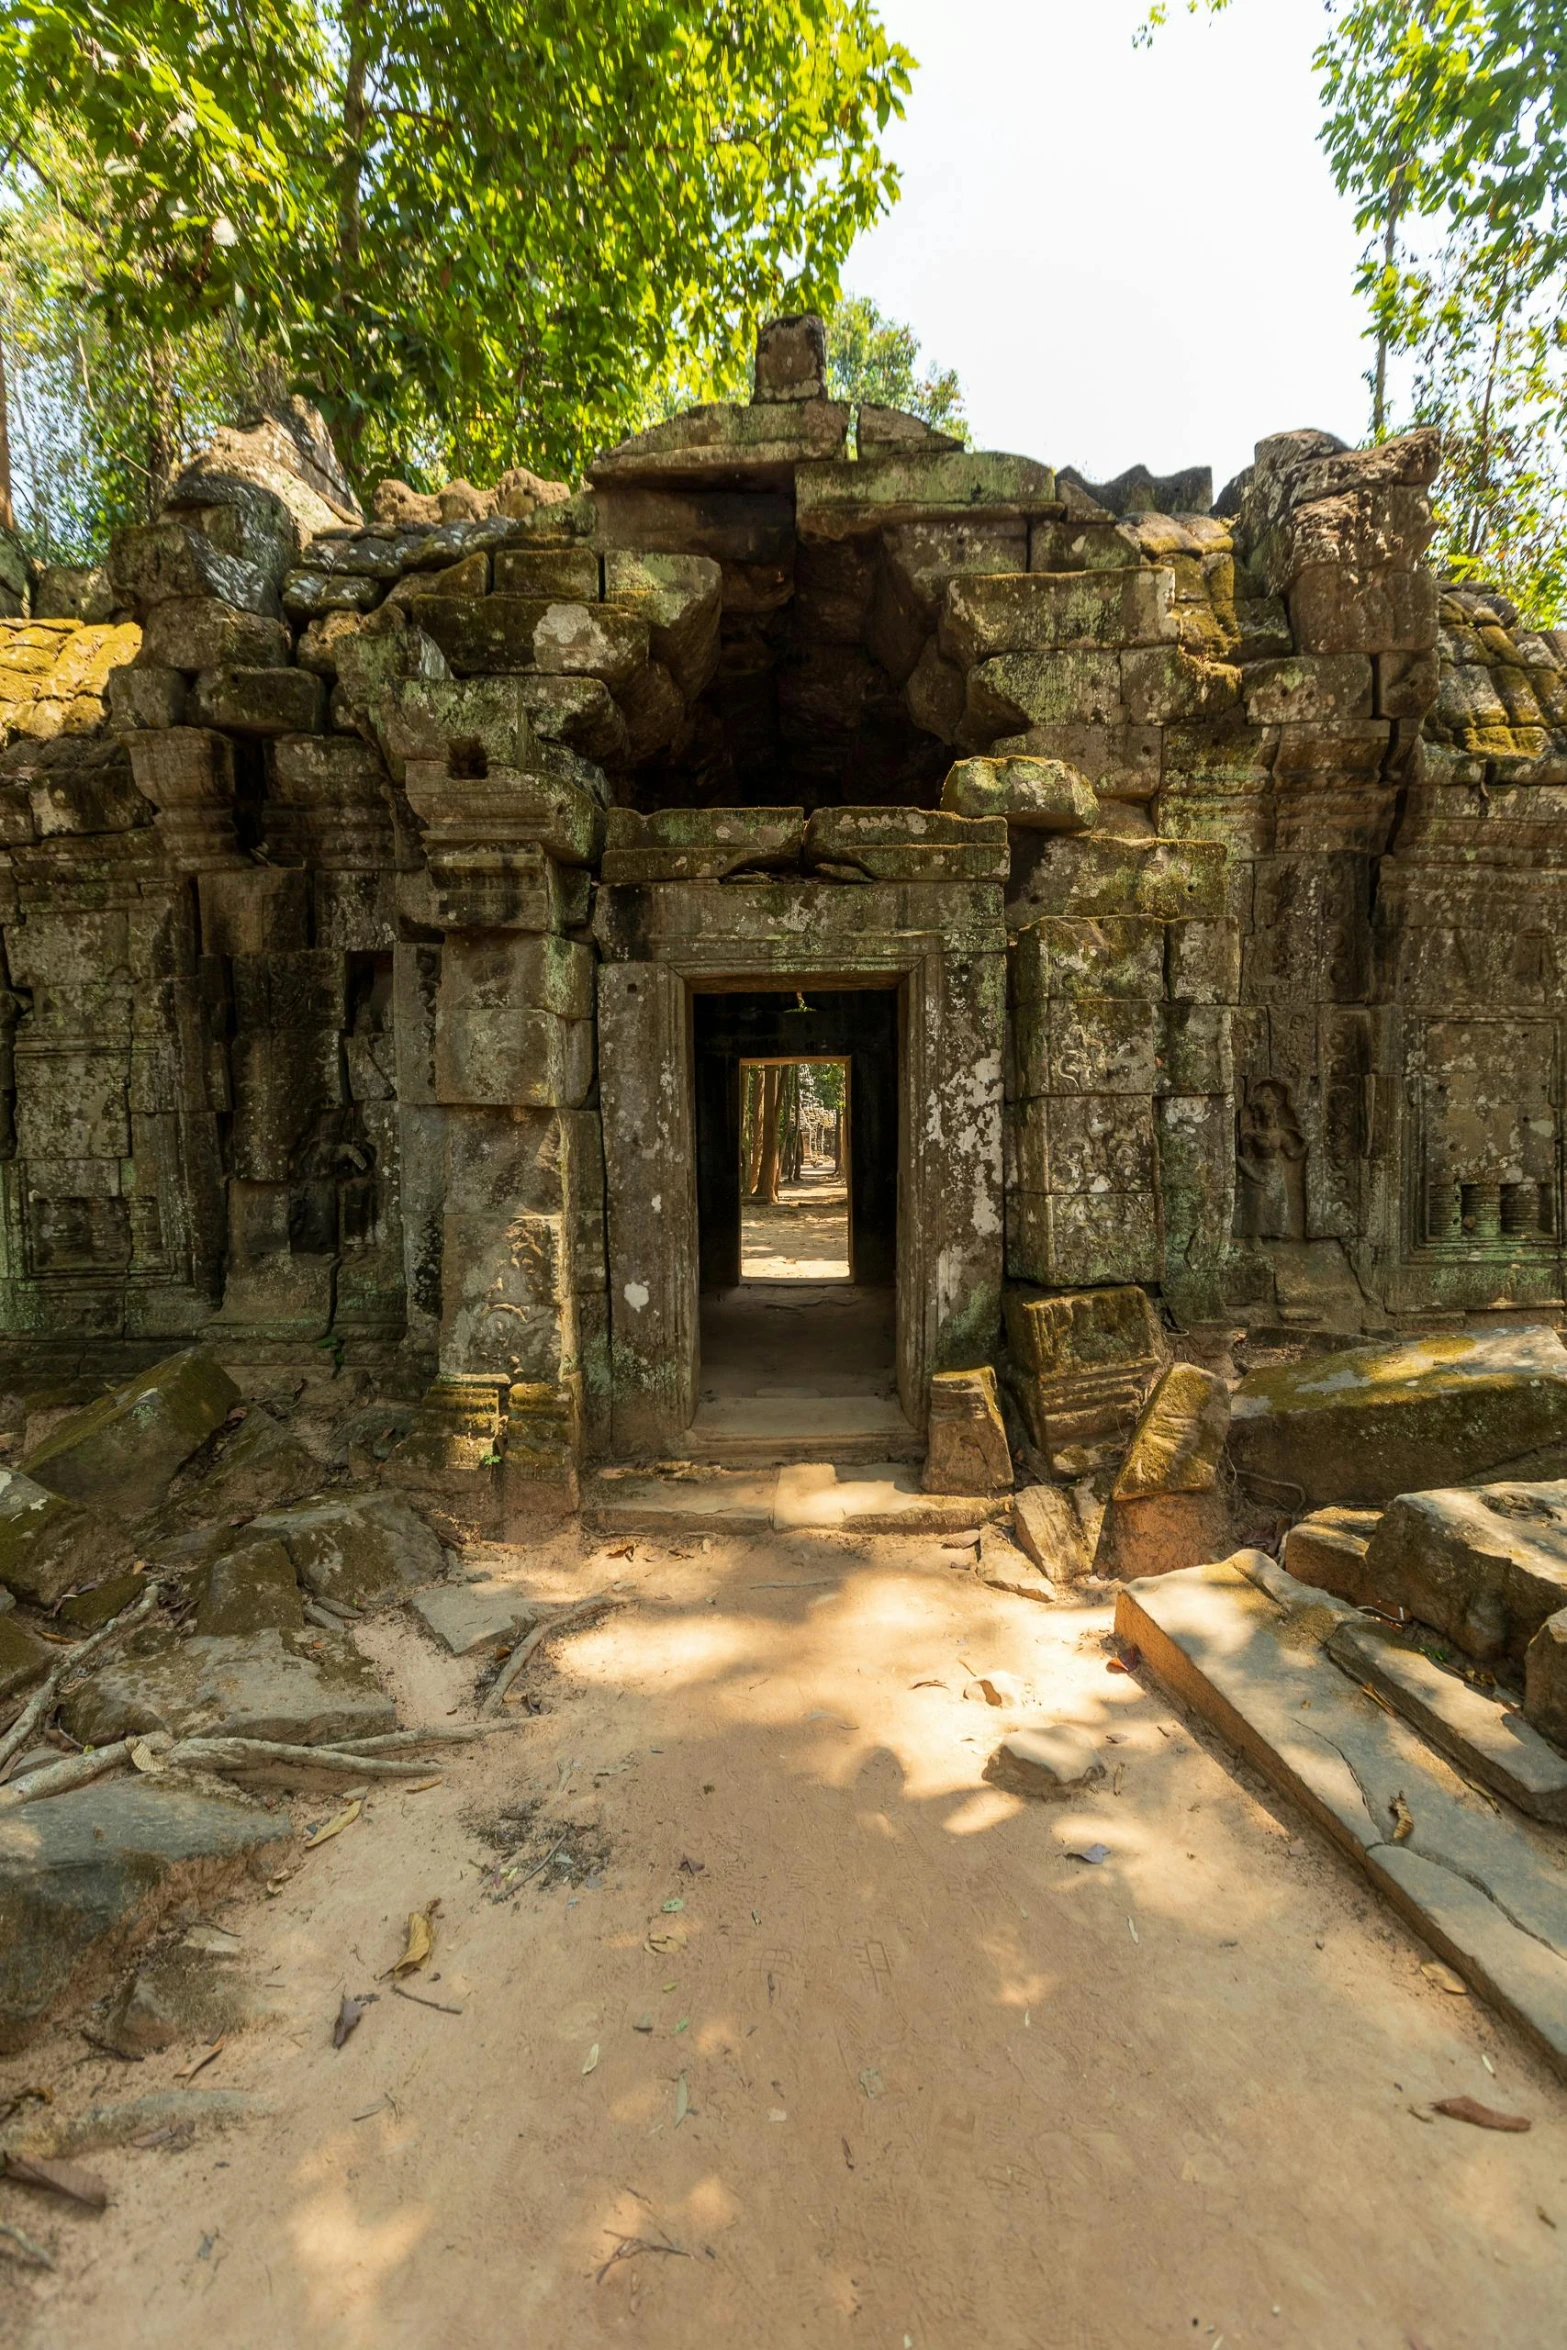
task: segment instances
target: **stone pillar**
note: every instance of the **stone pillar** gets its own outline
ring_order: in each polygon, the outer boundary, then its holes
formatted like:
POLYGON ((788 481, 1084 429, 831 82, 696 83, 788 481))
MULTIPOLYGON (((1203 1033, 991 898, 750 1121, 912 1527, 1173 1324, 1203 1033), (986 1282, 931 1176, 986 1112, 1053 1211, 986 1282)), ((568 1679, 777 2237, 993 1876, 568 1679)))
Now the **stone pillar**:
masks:
POLYGON ((615 1287, 610 1300, 613 1442, 618 1453, 659 1453, 675 1444, 694 1416, 698 1277, 697 1210, 685 982, 675 969, 652 963, 604 964, 599 973, 599 1036, 603 1067, 603 1149, 608 1188, 609 1262, 615 1287))
MULTIPOLYGON (((586 922, 589 864, 602 844, 602 814, 583 791, 539 769, 516 679, 500 678, 394 686, 382 720, 414 813, 425 822, 431 919, 446 933, 435 992, 430 1086, 445 1134, 437 1375, 392 1473, 444 1495, 456 1518, 494 1532, 576 1506, 582 1401, 575 1290, 578 1162, 596 1150, 595 1122, 580 1113, 593 1084, 592 949, 570 933, 586 922)), ((404 969, 404 991, 430 975, 404 969)))

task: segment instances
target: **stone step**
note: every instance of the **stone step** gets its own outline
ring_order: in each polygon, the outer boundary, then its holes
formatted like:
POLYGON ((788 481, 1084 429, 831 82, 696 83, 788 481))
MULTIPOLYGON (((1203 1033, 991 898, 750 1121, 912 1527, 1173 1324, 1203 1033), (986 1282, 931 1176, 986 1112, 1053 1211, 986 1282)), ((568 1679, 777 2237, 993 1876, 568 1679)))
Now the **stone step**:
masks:
POLYGON ((1227 1560, 1129 1584, 1117 1597, 1116 1627, 1160 1682, 1186 1701, 1303 1808, 1354 1859, 1416 1932, 1476 1990, 1517 2024, 1567 2078, 1567 1900, 1561 1831, 1510 1816, 1468 1787, 1413 1729, 1337 1666, 1327 1648, 1340 1626, 1365 1621, 1354 1608, 1298 1581, 1263 1553, 1247 1549, 1227 1560))
POLYGON ((751 1473, 700 1465, 693 1474, 601 1473, 584 1489, 582 1520, 594 1533, 669 1535, 846 1529, 867 1533, 944 1533, 978 1526, 1010 1513, 1012 1496, 933 1495, 921 1492, 917 1474, 901 1461, 859 1462, 814 1460, 751 1473))
POLYGON ((767 1394, 719 1399, 700 1406, 686 1438, 690 1459, 738 1468, 764 1468, 819 1461, 828 1451, 835 1461, 858 1464, 923 1460, 924 1444, 895 1399, 870 1396, 767 1394))
POLYGON ((1390 1627, 1364 1620, 1339 1624, 1328 1642, 1328 1652, 1344 1671, 1381 1695, 1433 1745, 1450 1757, 1463 1771, 1531 1817, 1567 1825, 1567 1758, 1528 1724, 1519 1712, 1448 1671, 1390 1627))

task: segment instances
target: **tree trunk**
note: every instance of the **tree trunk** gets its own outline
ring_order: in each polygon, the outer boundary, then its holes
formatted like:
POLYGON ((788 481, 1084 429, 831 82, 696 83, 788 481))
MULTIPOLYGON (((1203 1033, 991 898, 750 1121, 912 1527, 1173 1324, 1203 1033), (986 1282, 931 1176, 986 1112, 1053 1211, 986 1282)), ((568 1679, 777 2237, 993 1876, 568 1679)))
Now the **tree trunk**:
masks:
POLYGON ((743 1153, 743 1177, 745 1196, 754 1198, 758 1193, 762 1163, 762 1131, 761 1108, 763 1092, 763 1072, 754 1066, 746 1069, 742 1113, 743 1153))
POLYGON ((170 346, 161 337, 149 345, 147 366, 149 408, 146 441, 146 520, 157 519, 172 489, 177 453, 178 426, 170 362, 170 346))
POLYGON ((0 342, 0 528, 15 530, 15 519, 10 454, 4 349, 0 342))
MULTIPOLYGON (((361 194, 370 114, 366 93, 370 49, 362 3, 352 0, 345 13, 348 48, 342 121, 343 153, 338 212, 338 279, 352 348, 354 309, 362 256, 361 194)), ((355 473, 360 435, 359 410, 346 398, 333 419, 334 436, 349 477, 355 473)), ((337 386, 341 393, 352 394, 351 380, 337 386)))
POLYGON ((779 1204, 780 1081, 784 1072, 777 1064, 768 1066, 765 1072, 761 1121, 761 1164, 757 1194, 769 1205, 779 1204))

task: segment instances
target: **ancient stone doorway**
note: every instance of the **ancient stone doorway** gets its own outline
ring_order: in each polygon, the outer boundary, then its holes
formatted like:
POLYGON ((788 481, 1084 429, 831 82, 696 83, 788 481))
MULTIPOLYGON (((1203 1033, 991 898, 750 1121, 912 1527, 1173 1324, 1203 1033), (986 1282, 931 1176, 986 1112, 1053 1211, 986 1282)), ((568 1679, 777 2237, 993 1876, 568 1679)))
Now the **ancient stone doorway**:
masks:
MULTIPOLYGON (((835 1352, 891 1365, 907 1443, 924 1429, 931 1373, 989 1359, 998 1338, 1001 1277, 1001 1083, 1005 951, 999 888, 961 883, 839 885, 791 879, 607 885, 597 899, 599 1080, 605 1156, 612 1448, 624 1458, 690 1451, 712 1362, 712 1298, 740 1284, 739 1085, 743 1059, 829 1057, 849 1059, 852 1280, 830 1285, 847 1323, 835 1352)), ((802 1457, 841 1458, 842 1418, 802 1457)))
POLYGON ((878 1458, 911 1450, 918 1442, 897 1395, 898 1048, 899 1000, 896 988, 824 989, 785 986, 697 995, 691 1007, 700 1262, 699 1385, 689 1444, 700 1456, 739 1459, 757 1450, 823 1452, 850 1442, 878 1458), (804 1104, 813 1100, 822 1134, 831 1115, 833 1148, 806 1162, 804 1104))

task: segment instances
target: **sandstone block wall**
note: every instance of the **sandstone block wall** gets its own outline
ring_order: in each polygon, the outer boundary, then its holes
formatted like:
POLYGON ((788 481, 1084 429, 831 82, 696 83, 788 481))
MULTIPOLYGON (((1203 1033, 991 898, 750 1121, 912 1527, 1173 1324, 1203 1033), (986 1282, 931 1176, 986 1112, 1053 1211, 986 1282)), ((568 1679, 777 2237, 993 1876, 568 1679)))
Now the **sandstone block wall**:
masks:
MULTIPOLYGON (((9 623, 32 731, 0 756, 2 1330, 37 1354, 211 1332, 236 1353, 349 1347, 427 1393, 406 1472, 570 1487, 562 1464, 611 1441, 618 1301, 609 1288, 598 1008, 604 977, 735 936, 749 977, 883 969, 941 1001, 940 936, 903 915, 915 884, 963 891, 964 921, 1007 943, 1007 985, 974 1048, 1004 1097, 1001 1268, 1020 1301, 1139 1284, 1170 1322, 1354 1331, 1562 1298, 1560 930, 1567 758, 1567 640, 1528 634, 1495 597, 1441 589, 1426 562, 1433 435, 1354 452, 1315 432, 1275 436, 1214 507, 1204 475, 1091 486, 1025 458, 961 450, 914 419, 833 404, 764 344, 751 404, 693 410, 604 454, 578 493, 523 472, 426 501, 391 483, 366 522, 308 411, 222 435, 182 475, 164 518, 115 545, 107 580, 134 624, 9 623)), ((985 1333, 961 1323, 972 1352, 1001 1349, 999 1302, 983 1281, 985 1333)), ((990 1152, 988 1078, 973 1110, 990 1152)))

